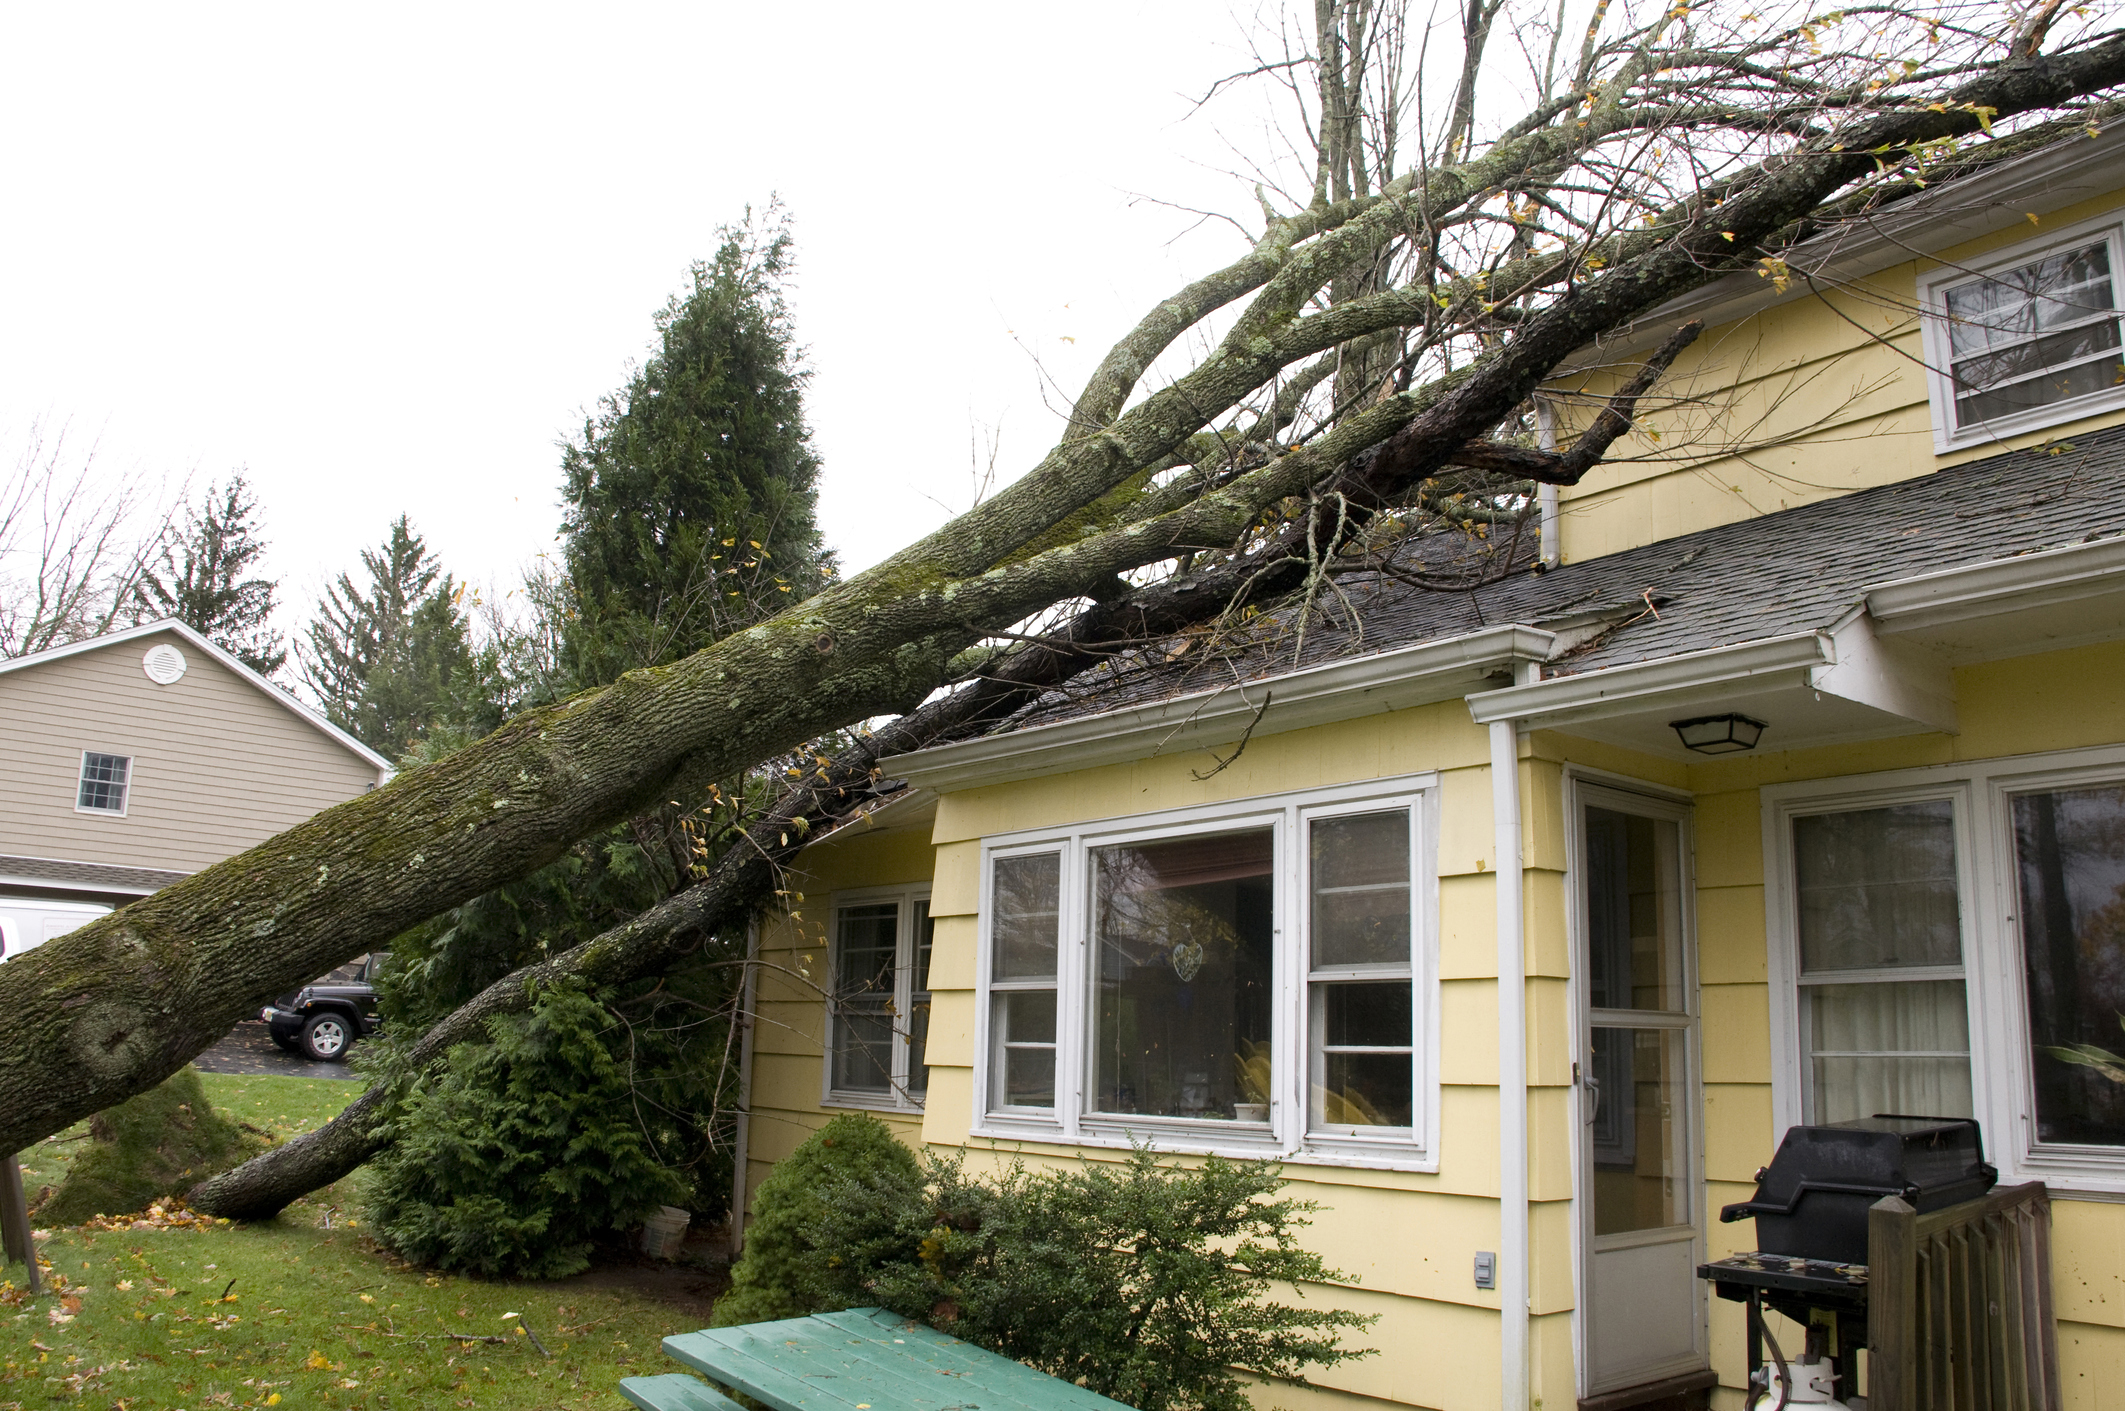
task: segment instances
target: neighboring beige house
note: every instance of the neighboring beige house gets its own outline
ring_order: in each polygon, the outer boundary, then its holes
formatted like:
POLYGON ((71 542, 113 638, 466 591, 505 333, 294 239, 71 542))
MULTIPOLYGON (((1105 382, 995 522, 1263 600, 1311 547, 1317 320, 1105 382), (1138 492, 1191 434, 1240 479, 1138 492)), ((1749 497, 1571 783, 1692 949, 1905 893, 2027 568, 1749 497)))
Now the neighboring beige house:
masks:
POLYGON ((10 950, 22 949, 248 848, 326 808, 375 787, 391 774, 389 762, 183 623, 164 620, 0 663, 0 929, 10 950))
POLYGON ((1356 1341, 1381 1353, 1257 1400, 1297 1411, 1621 1411, 1745 1405, 1741 1305, 1710 1297, 1695 1266, 1753 1246, 1751 1225, 1720 1223, 1791 1125, 1897 1112, 1977 1119, 2003 1181, 2048 1186, 2064 1407, 2125 1407, 2125 1085, 2059 1059, 2061 1045, 2125 1050, 2125 127, 1930 192, 1789 261, 1816 281, 1736 274, 1584 356, 1544 392, 1562 434, 1683 318, 1707 325, 1615 458, 1546 506, 1541 570, 1446 594, 1355 575, 1340 585, 1354 607, 1248 654, 1164 653, 1112 664, 980 737, 883 762, 908 790, 810 847, 787 887, 804 901, 763 921, 743 1184, 748 1203, 771 1166, 836 1109, 874 1110, 912 1145, 988 1162, 1112 1160, 1145 1139, 1167 1152, 1274 1156, 1317 1213, 1305 1242, 1359 1282, 1306 1293, 1382 1319, 1356 1341))

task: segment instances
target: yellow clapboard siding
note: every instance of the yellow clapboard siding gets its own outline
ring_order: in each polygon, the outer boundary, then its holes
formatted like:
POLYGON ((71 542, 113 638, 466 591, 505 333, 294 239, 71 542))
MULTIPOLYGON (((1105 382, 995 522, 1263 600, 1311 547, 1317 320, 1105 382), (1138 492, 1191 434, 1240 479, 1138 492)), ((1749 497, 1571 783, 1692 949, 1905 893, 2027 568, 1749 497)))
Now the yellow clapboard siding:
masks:
POLYGON ((1767 980, 1766 929, 1764 891, 1761 886, 1700 886, 1695 894, 1700 984, 1762 984, 1767 980))
POLYGON ((1771 1092, 1767 1072, 1761 1084, 1707 1084, 1704 1099, 1705 1125, 1705 1167, 1708 1179, 1753 1183, 1754 1172, 1769 1161, 1780 1134, 1772 1119, 1771 1092))
POLYGON ((2059 1358, 2065 1411, 2117 1411, 2125 1381, 2120 1369, 2125 1367, 2125 1332, 2115 1327, 2061 1321, 2058 1330, 2059 1358))
MULTIPOLYGON (((2060 1199, 2053 1202, 2053 1281, 2055 1308, 2059 1319, 2125 1330, 2125 1204, 2060 1199)), ((2119 1388, 2125 1392, 2125 1363, 2120 1363, 2119 1388)))
POLYGON ((1772 1064, 1769 1019, 1769 992, 1766 984, 1704 985, 1700 987, 1702 1068, 1706 1084, 1768 1082, 1772 1064))

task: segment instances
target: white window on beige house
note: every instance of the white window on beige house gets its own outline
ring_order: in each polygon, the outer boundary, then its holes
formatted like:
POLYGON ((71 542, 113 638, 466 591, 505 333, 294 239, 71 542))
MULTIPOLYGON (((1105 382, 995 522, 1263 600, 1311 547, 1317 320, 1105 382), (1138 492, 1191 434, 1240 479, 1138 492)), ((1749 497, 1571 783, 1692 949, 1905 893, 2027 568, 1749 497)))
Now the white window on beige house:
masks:
POLYGON ((2065 1188, 2125 1194, 2125 751, 2108 748, 1767 789, 1767 870, 1779 1121, 1836 1121, 1885 1113, 1979 1118, 1991 1158, 2019 1179, 2044 1179, 2065 1188))
POLYGON ((2125 277, 2125 247, 2116 224, 2071 229, 2014 247, 1975 265, 1958 265, 1933 272, 1919 281, 1937 451, 1947 451, 2070 420, 2125 403, 2125 330, 2121 330, 2119 280, 2125 277))
POLYGON ((123 816, 126 812, 132 760, 127 756, 91 751, 83 751, 77 793, 76 811, 123 816))
POLYGON ((829 1105, 919 1109, 927 1091, 926 1049, 931 1003, 929 976, 934 930, 927 894, 898 889, 890 892, 840 893, 834 898, 824 1086, 829 1105))
POLYGON ((1046 1136, 1092 1145, 1152 1140, 1161 1146, 1423 1168, 1436 1163, 1437 1010, 1432 781, 1428 777, 1114 820, 1055 833, 986 840, 976 1093, 977 1128, 996 1135, 1046 1136))

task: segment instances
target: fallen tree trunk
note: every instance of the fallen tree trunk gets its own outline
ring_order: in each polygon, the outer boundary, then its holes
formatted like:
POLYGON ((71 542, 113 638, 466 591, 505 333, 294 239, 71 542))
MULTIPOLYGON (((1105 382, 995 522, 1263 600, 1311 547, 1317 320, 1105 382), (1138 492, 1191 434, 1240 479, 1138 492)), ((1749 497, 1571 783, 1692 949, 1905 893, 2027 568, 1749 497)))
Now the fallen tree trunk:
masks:
MULTIPOLYGON (((1423 466, 1394 439, 1360 456, 1325 489, 1311 514, 1254 554, 1141 589, 1089 609, 1038 642, 1020 648, 962 689, 883 726, 784 792, 775 809, 747 828, 707 878, 628 922, 563 953, 505 975, 430 1029, 404 1055, 401 1077, 380 1079, 331 1121, 192 1189, 193 1206, 225 1219, 266 1219, 302 1195, 341 1179, 390 1144, 388 1126, 403 1091, 459 1043, 481 1041, 490 1018, 527 1009, 539 988, 566 979, 604 987, 657 975, 682 962, 700 938, 740 925, 772 897, 779 875, 812 834, 874 793, 877 761, 974 732, 1105 659, 1116 643, 1151 641, 1231 611, 1243 596, 1263 602, 1298 588, 1319 561, 1360 536, 1372 518, 1407 489, 1423 466)), ((1573 464, 1592 464, 1629 427, 1638 401, 1702 328, 1691 321, 1667 340, 1563 458, 1573 464)))
MULTIPOLYGON (((1018 557, 1046 531, 1150 467, 1292 364, 1374 332, 1428 318, 1435 305, 1429 288, 1385 291, 1305 314, 1311 295, 1447 188, 1466 188, 1482 163, 1431 173, 1418 193, 1379 204, 1282 261, 1233 333, 1198 367, 1092 433, 1064 443, 1022 481, 907 551, 772 620, 681 661, 509 721, 487 739, 0 967, 0 1151, 18 1148, 160 1081, 275 990, 299 984, 427 917, 549 862, 570 842, 645 808, 681 767, 724 775, 864 718, 908 710, 951 675, 955 655, 1051 604, 1103 592, 1120 572, 1237 541, 1269 506, 1319 483, 1357 452, 1399 433, 1412 466, 1434 468, 1490 429, 1566 356, 1604 332, 1805 232, 1811 210, 1895 152, 2125 81, 2125 38, 2115 36, 2063 55, 2009 60, 1930 102, 1864 119, 1693 197, 1668 223, 1600 243, 1604 268, 1575 283, 1457 374, 1357 411, 1313 443, 1163 513, 1018 557)), ((1554 164, 1566 137, 1522 159, 1554 164)))

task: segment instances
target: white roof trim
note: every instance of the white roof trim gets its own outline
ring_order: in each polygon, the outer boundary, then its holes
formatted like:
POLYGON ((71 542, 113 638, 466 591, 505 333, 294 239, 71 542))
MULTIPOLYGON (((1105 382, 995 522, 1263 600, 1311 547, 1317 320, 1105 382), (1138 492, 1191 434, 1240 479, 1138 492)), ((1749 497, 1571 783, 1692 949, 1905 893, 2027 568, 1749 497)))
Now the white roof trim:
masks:
POLYGON ((165 632, 172 632, 237 675, 308 724, 376 768, 381 782, 395 770, 390 762, 308 706, 181 621, 167 618, 0 662, 0 675, 165 632))
MULTIPOLYGON (((2077 135, 1960 180, 1934 186, 1867 219, 1836 227, 1787 252, 1789 266, 1815 274, 1818 284, 1836 286, 2027 221, 2028 213, 2046 213, 2125 185, 2125 123, 2115 123, 2093 138, 2077 135)), ((1699 318, 1710 328, 1736 321, 1772 306, 1814 297, 1805 280, 1796 279, 1783 295, 1751 269, 1729 275, 1662 304, 1568 357, 1551 375, 1550 381, 1654 345, 1685 319, 1699 318)))
POLYGON ((1831 636, 1823 632, 1808 632, 1671 656, 1469 695, 1468 706, 1477 724, 1540 718, 1545 723, 1562 723, 1655 708, 1665 698, 1692 696, 1712 688, 1780 674, 1804 680, 1807 670, 1836 663, 1831 636))
POLYGON ((1870 614, 1889 632, 1921 631, 1957 622, 2067 603, 2125 590, 2125 535, 1935 571, 1870 586, 1865 593, 1870 614))
POLYGON ((1267 735, 1353 717, 1451 699, 1520 662, 1549 660, 1567 636, 1524 625, 1510 625, 1340 661, 1209 691, 885 758, 879 762, 884 773, 939 792, 1078 770, 1230 742, 1248 734, 1267 735))

